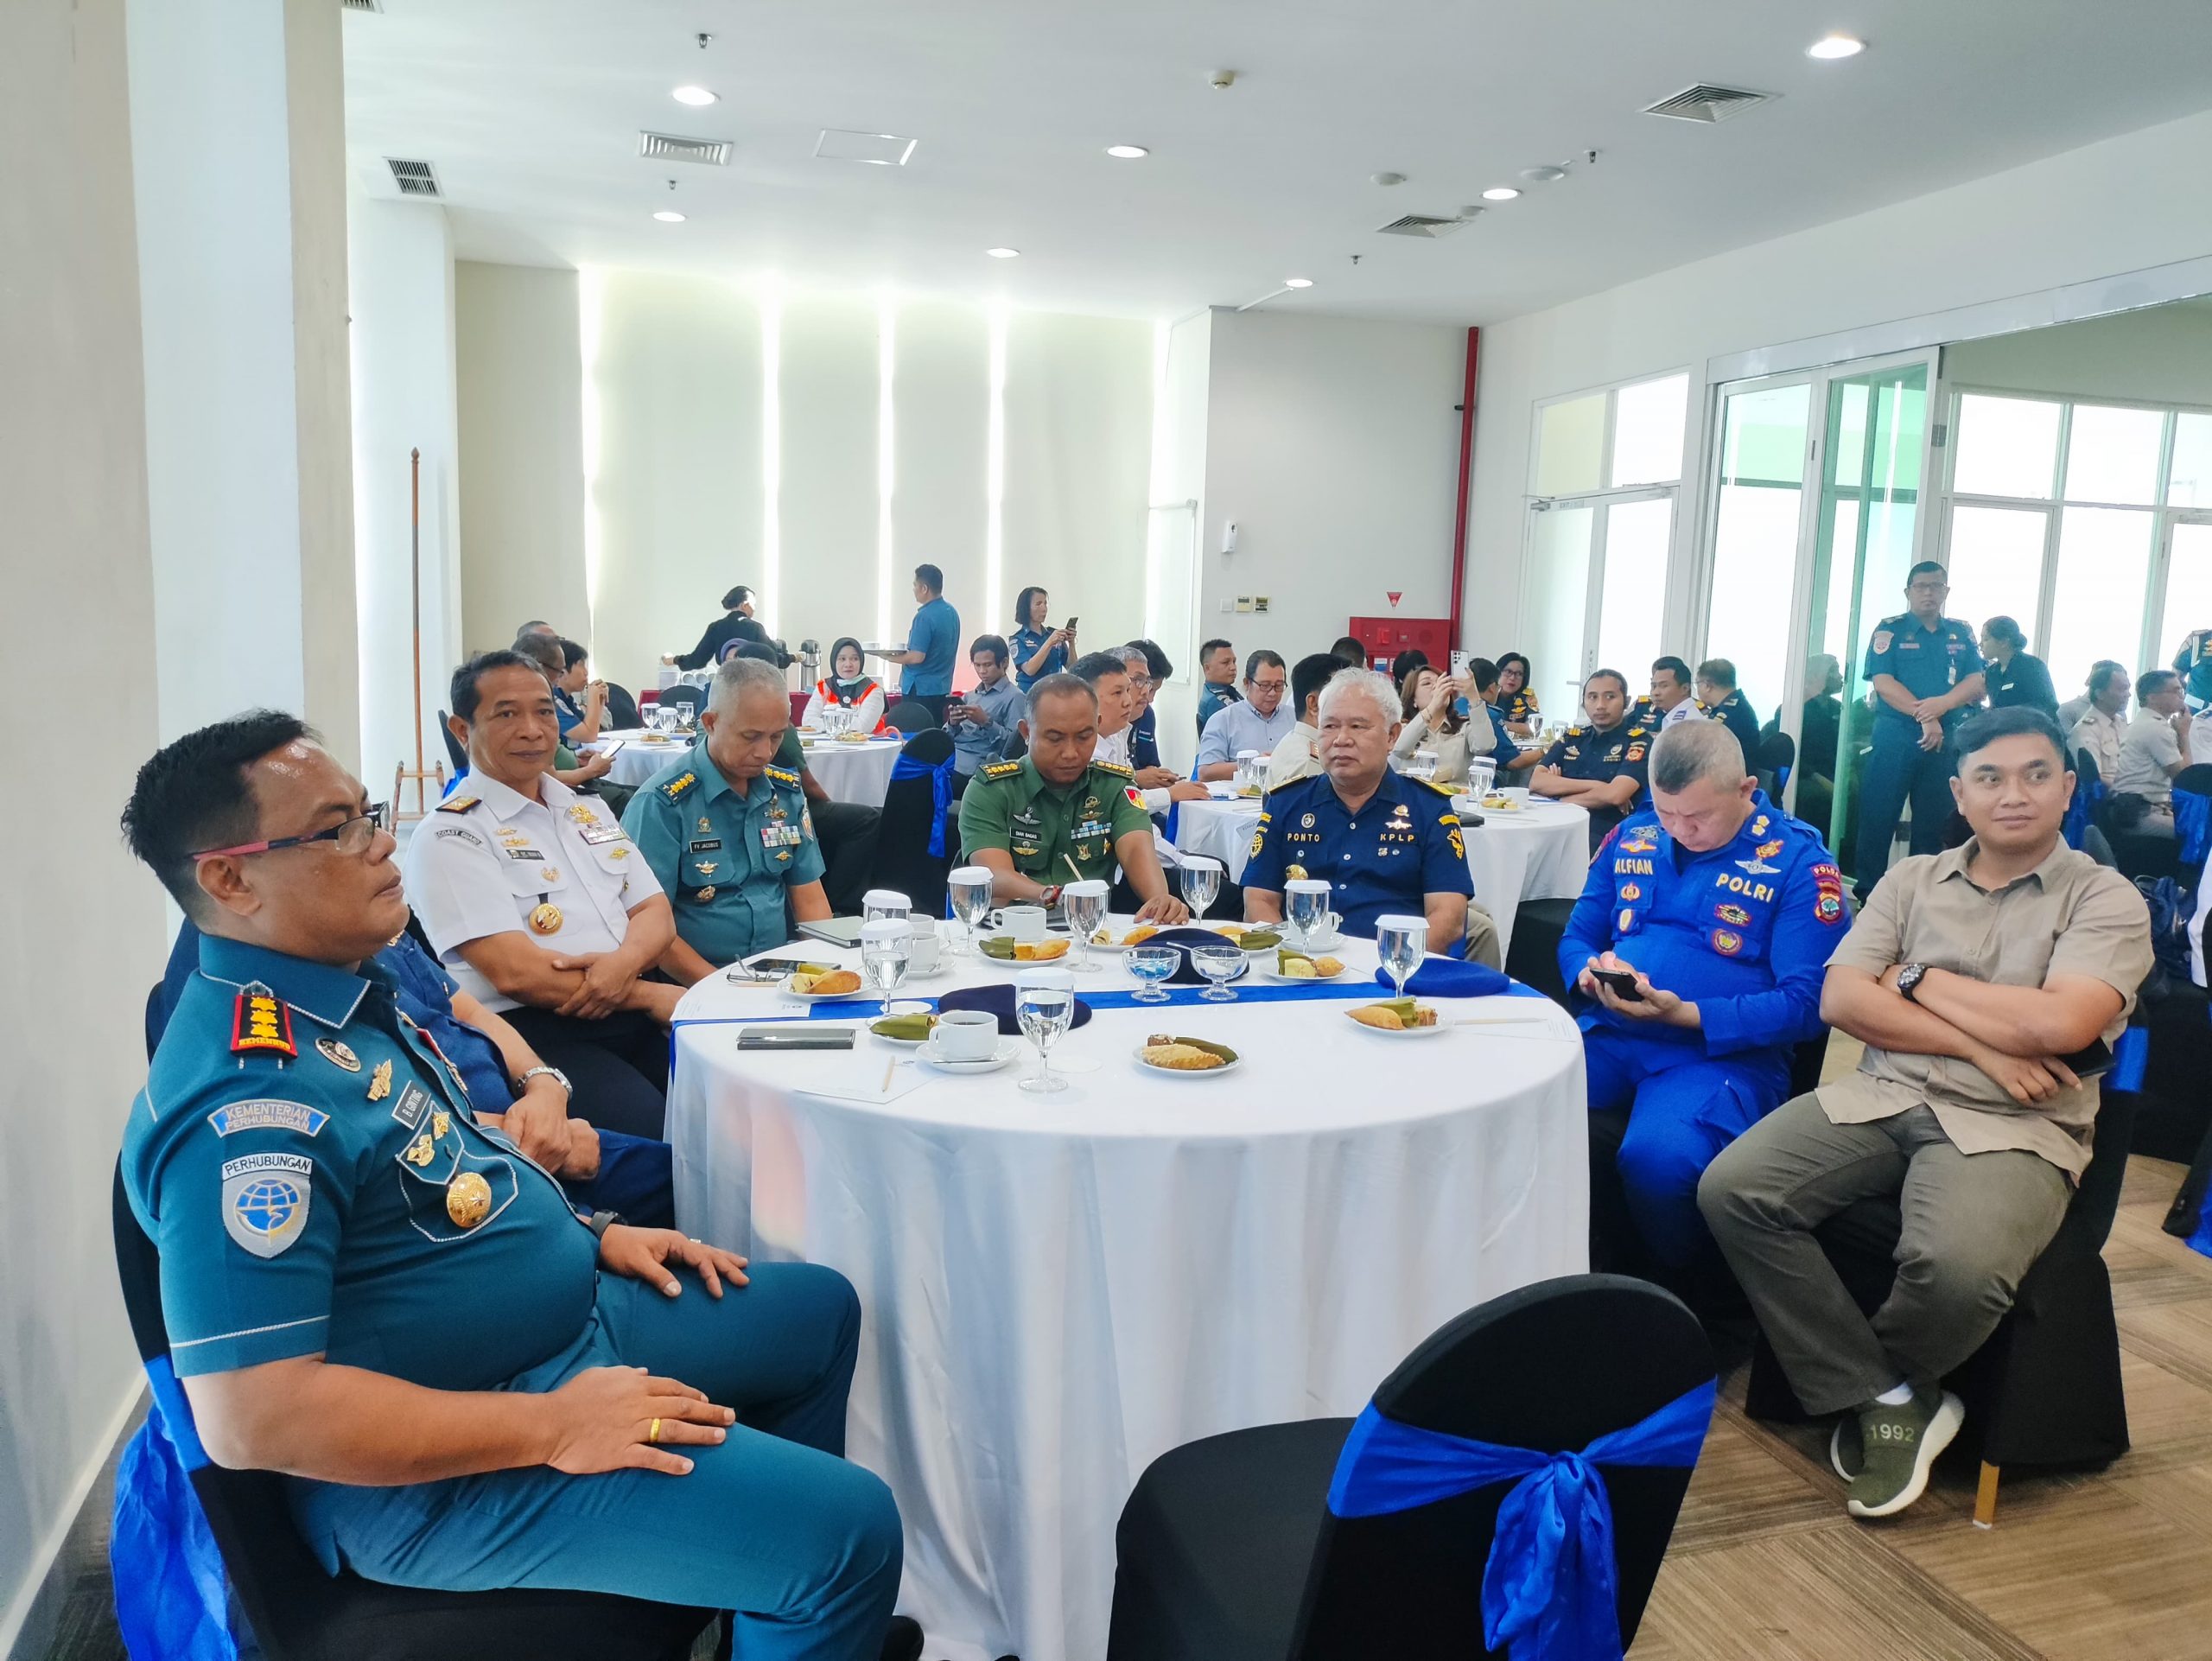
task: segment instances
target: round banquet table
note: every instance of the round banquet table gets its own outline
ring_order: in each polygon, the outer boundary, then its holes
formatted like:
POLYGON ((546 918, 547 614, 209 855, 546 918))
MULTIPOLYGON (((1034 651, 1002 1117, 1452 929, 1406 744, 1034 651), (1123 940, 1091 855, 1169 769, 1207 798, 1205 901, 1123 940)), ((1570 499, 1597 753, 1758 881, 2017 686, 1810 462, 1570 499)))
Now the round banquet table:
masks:
POLYGON ((690 735, 676 735, 664 742, 648 742, 646 729, 624 729, 604 732, 588 748, 597 748, 614 740, 623 741, 623 748, 614 754, 607 778, 614 783, 632 788, 639 787, 672 761, 687 754, 692 742, 690 735))
MULTIPOLYGON (((1510 951, 1515 916, 1522 901, 1538 899, 1575 899, 1582 893, 1590 862, 1586 809, 1533 797, 1517 811, 1484 811, 1481 825, 1465 825, 1463 837, 1477 898, 1490 913, 1498 932, 1501 952, 1510 951)), ((1230 796, 1179 804, 1174 847, 1179 851, 1220 859, 1232 881, 1241 881, 1262 806, 1260 800, 1230 796)))
MULTIPOLYGON (((855 745, 831 741, 803 741, 807 767, 833 799, 880 808, 885 800, 893 766, 904 741, 898 739, 869 739, 855 745)), ((607 777, 615 783, 636 788, 690 750, 695 735, 679 734, 665 743, 649 742, 644 730, 627 729, 603 734, 598 744, 618 739, 625 741, 623 748, 615 754, 607 777)))
MULTIPOLYGON (((849 1455, 889 1481, 906 1525, 901 1601, 949 1661, 1096 1661, 1105 1653, 1120 1508, 1149 1461, 1186 1441, 1258 1423, 1357 1413, 1380 1380, 1424 1337, 1455 1314, 1512 1289, 1586 1267, 1586 1115, 1580 1041, 1565 1012, 1535 996, 1444 1001, 1444 1015, 1493 1022, 1397 1040, 1352 1026, 1346 997, 1099 1009, 1052 1052, 1075 1072, 1059 1094, 1020 1091, 1033 1052, 986 1076, 944 1077, 862 1029, 853 1053, 739 1051, 747 1019, 809 1019, 799 1000, 715 976, 690 990, 677 1011, 667 1122, 683 1230, 765 1260, 801 1259, 836 1267, 855 1284, 865 1314, 849 1415, 849 1455), (1190 1034, 1232 1045, 1243 1057, 1233 1073, 1166 1077, 1141 1071, 1131 1053, 1154 1032, 1190 1034)), ((903 989, 914 997, 1012 978, 1013 964, 950 957, 938 976, 903 989)), ((1078 995, 1133 991, 1118 957, 1101 952, 1078 995)), ((1374 945, 1351 939, 1338 951, 1373 996, 1374 945)), ((856 964, 856 954, 805 940, 781 954, 856 964)))

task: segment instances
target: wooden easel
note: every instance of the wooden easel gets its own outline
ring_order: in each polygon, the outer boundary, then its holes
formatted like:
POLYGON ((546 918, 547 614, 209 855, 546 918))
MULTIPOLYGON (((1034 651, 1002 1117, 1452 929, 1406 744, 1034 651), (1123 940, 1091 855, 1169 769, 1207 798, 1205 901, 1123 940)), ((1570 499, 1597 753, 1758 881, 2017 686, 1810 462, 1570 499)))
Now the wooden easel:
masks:
POLYGON ((403 763, 396 768, 392 799, 397 817, 402 820, 419 820, 429 812, 427 786, 435 781, 437 794, 442 799, 447 775, 441 760, 433 769, 425 767, 421 672, 422 646, 420 586, 420 448, 410 450, 410 556, 412 593, 412 646, 415 754, 416 767, 409 770, 403 763), (406 780, 416 784, 416 805, 412 812, 401 808, 406 780))

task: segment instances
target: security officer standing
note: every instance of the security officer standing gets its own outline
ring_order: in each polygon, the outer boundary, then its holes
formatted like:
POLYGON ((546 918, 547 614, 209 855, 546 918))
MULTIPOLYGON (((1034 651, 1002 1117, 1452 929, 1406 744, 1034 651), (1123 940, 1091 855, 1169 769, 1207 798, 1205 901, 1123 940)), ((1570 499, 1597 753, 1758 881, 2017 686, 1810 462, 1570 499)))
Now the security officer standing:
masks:
POLYGON ((1856 892, 1863 901, 1885 871, 1905 802, 1911 803, 1910 853, 1937 854, 1954 806, 1950 787, 1956 757, 1949 739, 1985 695, 1984 662, 1972 627, 1942 615, 1949 585, 1944 567, 1928 560, 1912 566, 1906 586, 1909 611, 1883 620, 1871 635, 1865 669, 1877 702, 1861 792, 1854 872, 1856 892))
POLYGON ((1689 721, 1665 729, 1649 758, 1653 805, 1628 817, 1599 853, 1558 948, 1562 980, 1579 992, 1590 1110, 1631 1110, 1618 1162, 1631 1214, 1650 1253, 1671 1269, 1688 1265, 1707 1238, 1695 1198, 1702 1170, 1721 1149, 1787 1096, 1793 1045, 1819 1034, 1822 971, 1847 926, 1840 874, 1816 831, 1770 803, 1744 770, 1738 744, 1719 722, 1689 721), (1604 974, 1633 979, 1634 996, 1603 979, 1604 974))
POLYGON ((832 913, 822 885, 823 866, 799 776, 771 764, 789 724, 789 702, 781 672, 761 662, 735 655, 718 670, 693 748, 639 788, 625 814, 624 827, 673 906, 676 937, 660 960, 659 968, 685 987, 752 953, 781 945, 791 937, 785 904, 797 922, 826 920, 832 913))
POLYGON ((412 837, 405 858, 412 905, 434 951, 463 990, 507 1021, 528 1045, 597 1104, 599 1122, 633 1135, 661 1136, 667 1064, 666 1027, 682 989, 640 977, 659 962, 675 936, 670 904, 654 875, 606 803, 575 793, 548 774, 556 735, 551 693, 533 663, 511 652, 483 652, 455 671, 451 687, 452 730, 469 746, 471 773, 412 837))
POLYGON ((1429 951, 1452 952, 1473 932, 1489 936, 1486 953, 1479 939, 1469 939, 1467 954, 1497 967, 1496 938, 1486 914, 1470 906, 1474 889, 1458 818, 1450 805, 1450 790, 1402 777, 1387 765, 1400 723, 1398 699, 1386 675, 1363 668, 1344 668, 1332 676, 1319 695, 1316 749, 1325 772, 1272 791, 1265 799, 1244 872, 1245 919, 1249 923, 1281 923, 1287 881, 1308 876, 1331 881, 1332 905, 1346 933, 1371 939, 1380 915, 1416 913, 1427 919, 1429 951))
POLYGON ((1152 843, 1152 822, 1128 767, 1093 761, 1099 729, 1099 699, 1089 682, 1070 672, 1044 677, 1032 686, 1019 730, 1028 748, 1020 760, 984 764, 960 800, 959 831, 968 860, 994 872, 994 898, 1000 903, 1056 904, 1066 880, 1109 880, 1117 862, 1137 902, 1137 920, 1172 925, 1188 921, 1188 908, 1170 894, 1152 843))
POLYGON ((121 1169, 130 1206, 158 1248, 170 1352, 202 1444, 219 1465, 286 1472, 293 1518, 324 1569, 404 1586, 466 1592, 517 1587, 605 1593, 734 1612, 736 1653, 767 1658, 872 1658, 884 1641, 902 1561, 899 1520, 885 1485, 840 1456, 861 1313, 852 1288, 832 1270, 799 1263, 760 1266, 681 1235, 574 1212, 554 1181, 499 1133, 478 1125, 443 1054, 400 1009, 376 954, 409 915, 391 837, 364 792, 292 716, 264 710, 186 735, 143 767, 124 820, 131 843, 207 938, 125 1128, 121 1169))
POLYGON ((1589 844, 1593 853, 1606 834, 1632 810, 1645 788, 1649 729, 1626 719, 1629 702, 1626 680, 1618 671, 1599 668, 1588 678, 1582 690, 1586 724, 1572 727, 1548 750, 1529 777, 1533 792, 1585 807, 1590 812, 1589 844))

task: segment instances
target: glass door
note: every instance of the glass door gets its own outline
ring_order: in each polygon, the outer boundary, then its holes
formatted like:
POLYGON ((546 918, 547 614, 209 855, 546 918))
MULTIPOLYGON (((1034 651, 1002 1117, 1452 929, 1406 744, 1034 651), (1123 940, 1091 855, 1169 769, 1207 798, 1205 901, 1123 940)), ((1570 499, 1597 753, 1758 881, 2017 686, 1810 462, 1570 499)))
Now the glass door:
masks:
POLYGON ((2140 660, 2147 665, 2167 665, 2189 635, 2201 629, 2212 628, 2212 509, 2167 511, 2160 557, 2164 582, 2162 623, 2140 660))
POLYGON ((1573 722, 1580 719, 1580 689, 1588 674, 1599 666, 1615 668, 1627 677, 1631 697, 1644 690, 1643 671, 1662 650, 1662 622, 1677 492, 1669 487, 1565 501, 1541 501, 1530 506, 1530 569, 1536 576, 1535 686, 1546 720, 1573 722))

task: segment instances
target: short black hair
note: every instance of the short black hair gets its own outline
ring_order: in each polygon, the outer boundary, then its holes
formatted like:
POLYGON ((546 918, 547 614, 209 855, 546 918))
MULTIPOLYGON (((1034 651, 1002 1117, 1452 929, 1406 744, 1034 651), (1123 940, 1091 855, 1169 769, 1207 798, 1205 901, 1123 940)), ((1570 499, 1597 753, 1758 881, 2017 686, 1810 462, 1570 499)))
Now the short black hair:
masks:
POLYGON ((1207 640, 1201 646, 1201 660, 1211 657, 1216 652, 1222 649, 1230 649, 1233 652, 1233 643, 1227 640, 1217 637, 1207 640))
POLYGON ((1651 665, 1651 671, 1655 674, 1663 670, 1672 674, 1678 684, 1687 689, 1691 685, 1693 678, 1689 665, 1678 656, 1668 655, 1655 660, 1651 665))
POLYGON ((523 658, 527 665, 552 679, 557 679, 567 665, 556 637, 543 635, 518 636, 508 651, 512 654, 523 658))
POLYGON ((766 642, 749 641, 732 651, 724 652, 723 662, 733 657, 741 657, 766 663, 781 671, 787 667, 787 660, 784 653, 773 645, 766 642))
POLYGON ((2029 643, 2017 621, 2010 616, 1999 614, 1987 619, 1983 625, 1983 631, 1992 638, 2009 645, 2016 651, 2024 651, 2029 643))
POLYGON ((1014 627, 1017 632, 1031 627, 1030 614, 1034 596, 1047 591, 1040 585, 1031 585, 1022 588, 1017 596, 1014 610, 1014 627))
POLYGON ((734 611, 752 599, 753 592, 747 586, 741 584, 732 588, 724 595, 721 602, 726 611, 734 611))
POLYGON ((1166 682, 1173 674, 1173 665, 1160 646, 1150 640, 1141 638, 1128 642, 1127 649, 1134 649, 1142 652, 1147 661, 1148 673, 1155 682, 1166 682))
POLYGON ((1338 638, 1331 649, 1331 653, 1349 666, 1366 667, 1368 663, 1367 647, 1355 637, 1346 635, 1338 638))
POLYGON ((1720 658, 1713 658, 1705 660, 1699 665, 1695 672, 1697 678, 1707 680, 1732 690, 1738 687, 1737 670, 1732 661, 1720 658))
POLYGON ((476 654, 460 665, 454 672, 449 687, 449 713, 472 724, 480 703, 480 683, 483 676, 499 670, 516 668, 543 675, 545 670, 541 663, 519 650, 494 650, 476 654))
POLYGON ((941 570, 936 564, 925 563, 918 565, 914 570, 914 579, 927 588, 934 594, 941 594, 944 588, 944 577, 941 570))
POLYGON ((1971 717, 1960 727, 1955 740, 1960 761, 2005 737, 2024 735, 2042 738, 2050 744, 2063 767, 2070 770, 2074 762, 2065 738, 2053 716, 2033 706, 2014 705, 1988 709, 1971 717))
POLYGON ((1522 672, 1524 689, 1531 677, 1531 666, 1526 655, 1517 651, 1509 651, 1497 660, 1497 672, 1501 678, 1507 668, 1517 665, 1522 672))
MULTIPOLYGON (((1059 671, 1039 678, 1028 688, 1026 714, 1032 718, 1049 697, 1079 694, 1091 702, 1095 716, 1097 710, 1097 700, 1095 686, 1076 671, 1059 671)), ((1118 670, 1123 666, 1116 659, 1113 665, 1118 670)), ((1088 654, 1092 658, 1105 654, 1088 654)))
POLYGON ((588 651, 579 643, 563 637, 557 641, 566 668, 572 669, 580 663, 588 660, 588 651))
POLYGON ((1070 671, 1094 688, 1100 678, 1109 674, 1128 675, 1128 665, 1117 652, 1098 651, 1084 654, 1071 667, 1070 671))
POLYGON ((1500 674, 1499 665, 1487 659, 1475 656, 1467 660, 1465 672, 1470 686, 1478 694, 1497 685, 1500 674))
POLYGON ((2162 668, 2147 671, 2136 678, 2134 691, 2138 704, 2147 703, 2148 698, 2163 691, 2170 682, 2178 684, 2180 677, 2174 670, 2162 668))
POLYGON ((1332 652, 1313 654, 1301 659, 1290 671, 1290 687, 1295 716, 1302 721, 1308 699, 1316 696, 1333 676, 1345 666, 1340 659, 1332 652))
POLYGON ((161 748, 142 766, 120 822, 131 853, 146 863, 187 914, 199 920, 206 898, 194 878, 193 852, 253 841, 259 815, 245 769, 264 754, 296 740, 321 741, 302 719, 288 712, 260 708, 190 732, 161 748))
POLYGON ((520 639, 538 630, 552 629, 553 626, 547 620, 535 619, 527 620, 518 627, 515 638, 520 639))
POLYGON ((1004 664, 1010 660, 1010 646, 1006 638, 999 634, 988 633, 977 636, 971 644, 969 654, 971 659, 979 653, 988 654, 995 661, 1004 664))
POLYGON ((1397 653, 1392 661, 1389 673, 1394 683, 1402 684, 1407 674, 1416 669, 1430 665, 1431 661, 1423 649, 1411 647, 1397 653))
POLYGON ((1584 687, 1586 690, 1592 683, 1603 678, 1610 678, 1618 684, 1624 698, 1628 696, 1629 689, 1626 678, 1619 671, 1601 667, 1592 671, 1584 681, 1584 687))
POLYGON ((1908 572, 1906 578, 1906 586, 1923 576, 1931 572, 1948 579, 1948 571, 1942 564, 1935 561, 1922 561, 1913 565, 1908 572))
POLYGON ((1287 671, 1287 665, 1279 654, 1270 649, 1258 648, 1249 653, 1246 659, 1243 678, 1249 683, 1255 680, 1261 666, 1272 666, 1287 671))
POLYGON ((2115 660, 2102 659, 2094 665, 2086 679, 2086 689, 2093 698, 2101 695, 2115 678, 2126 678, 2129 673, 2125 665, 2115 660))

